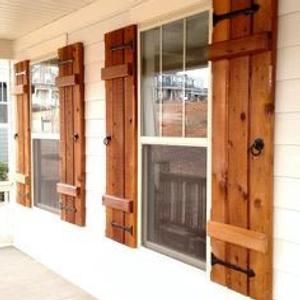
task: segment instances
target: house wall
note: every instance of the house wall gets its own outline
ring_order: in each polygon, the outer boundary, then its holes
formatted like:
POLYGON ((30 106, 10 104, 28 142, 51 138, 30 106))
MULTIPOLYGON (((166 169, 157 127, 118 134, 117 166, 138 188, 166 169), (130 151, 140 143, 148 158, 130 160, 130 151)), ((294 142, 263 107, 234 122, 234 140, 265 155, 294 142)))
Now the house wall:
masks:
MULTIPOLYGON (((17 40, 15 44, 16 60, 26 59, 37 60, 55 55, 56 49, 70 43, 82 41, 85 45, 86 165, 87 191, 87 227, 81 228, 61 222, 58 216, 35 208, 31 209, 15 206, 15 245, 39 261, 102 300, 139 300, 166 299, 181 300, 212 299, 241 300, 246 298, 210 282, 208 273, 141 247, 135 250, 129 249, 104 237, 105 219, 105 210, 101 205, 101 197, 105 188, 105 149, 101 142, 105 134, 105 93, 104 84, 100 79, 100 70, 104 63, 104 54, 103 33, 134 23, 146 25, 152 19, 159 21, 164 20, 163 14, 174 14, 179 11, 183 12, 208 5, 209 1, 189 0, 173 0, 172 5, 167 1, 152 0, 128 1, 111 0, 98 2, 17 40)), ((298 198, 300 191, 300 140, 298 130, 300 126, 300 39, 296 29, 300 24, 300 2, 295 0, 280 0, 277 90, 276 105, 275 160, 274 170, 275 174, 274 300, 293 300, 300 299, 300 262, 299 258, 300 248, 300 202, 298 198)))
POLYGON ((0 39, 0 58, 3 59, 12 59, 14 57, 13 48, 13 41, 5 39, 0 39))

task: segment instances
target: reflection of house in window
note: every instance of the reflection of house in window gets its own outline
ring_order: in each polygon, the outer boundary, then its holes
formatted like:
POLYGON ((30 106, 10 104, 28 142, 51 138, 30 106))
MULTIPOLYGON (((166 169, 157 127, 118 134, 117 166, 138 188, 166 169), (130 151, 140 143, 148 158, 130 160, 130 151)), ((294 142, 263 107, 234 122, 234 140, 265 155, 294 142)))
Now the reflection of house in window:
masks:
POLYGON ((7 96, 8 98, 7 91, 7 83, 5 82, 0 82, 0 142, 0 181, 7 180, 8 164, 8 113, 7 96))
MULTIPOLYGON (((158 91, 162 88, 162 98, 165 101, 181 101, 181 95, 184 88, 185 94, 185 101, 196 102, 203 101, 207 101, 208 92, 208 88, 203 80, 199 77, 197 78, 196 70, 194 71, 189 71, 195 73, 190 75, 188 74, 163 74, 161 81, 159 75, 155 80, 155 87, 156 91, 155 94, 158 95, 158 91)), ((159 97, 156 96, 157 102, 159 102, 159 97)))
POLYGON ((58 109, 59 103, 58 90, 55 84, 55 79, 57 75, 57 71, 58 69, 57 64, 49 62, 49 64, 39 64, 32 66, 32 81, 34 88, 34 92, 32 96, 33 127, 33 131, 39 131, 52 133, 57 132, 57 128, 53 128, 53 125, 58 123, 58 109))

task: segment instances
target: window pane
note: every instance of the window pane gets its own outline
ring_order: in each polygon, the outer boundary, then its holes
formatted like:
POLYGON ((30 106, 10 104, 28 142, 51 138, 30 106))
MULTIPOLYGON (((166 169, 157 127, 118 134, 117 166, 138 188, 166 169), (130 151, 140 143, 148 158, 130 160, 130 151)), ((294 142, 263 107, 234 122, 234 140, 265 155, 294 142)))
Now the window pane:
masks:
POLYGON ((0 181, 7 181, 8 179, 8 129, 6 128, 0 128, 0 181))
POLYGON ((7 123, 8 121, 8 113, 7 104, 2 104, 0 101, 0 123, 7 123))
POLYGON ((141 37, 142 57, 142 74, 141 87, 143 102, 143 134, 147 136, 158 136, 160 131, 160 100, 159 96, 160 92, 160 43, 159 45, 160 37, 160 29, 154 29, 146 32, 142 33, 141 37))
POLYGON ((35 204, 40 207, 44 208, 53 209, 58 209, 59 205, 59 199, 58 194, 56 190, 56 185, 59 181, 59 140, 33 140, 34 173, 34 196, 35 204))
POLYGON ((147 220, 144 224, 146 232, 146 247, 148 242, 170 249, 196 259, 205 260, 206 254, 206 149, 193 147, 165 146, 144 146, 144 191, 146 191, 146 203, 145 207, 147 220))
POLYGON ((0 82, 0 103, 3 102, 1 103, 7 102, 7 83, 5 82, 0 82))
POLYGON ((186 61, 185 84, 185 136, 190 137, 207 137, 207 111, 208 89, 208 79, 209 77, 207 51, 208 41, 208 13, 207 12, 188 18, 186 22, 186 61))
POLYGON ((34 87, 34 92, 32 96, 32 131, 35 133, 59 133, 59 104, 58 89, 55 84, 55 79, 58 75, 58 66, 56 60, 52 60, 46 62, 40 63, 32 66, 31 72, 32 76, 32 83, 34 87))
POLYGON ((162 136, 182 136, 182 123, 183 101, 183 89, 184 75, 182 74, 183 68, 183 20, 163 26, 162 29, 162 52, 163 50, 162 59, 162 101, 163 105, 162 110, 162 136))

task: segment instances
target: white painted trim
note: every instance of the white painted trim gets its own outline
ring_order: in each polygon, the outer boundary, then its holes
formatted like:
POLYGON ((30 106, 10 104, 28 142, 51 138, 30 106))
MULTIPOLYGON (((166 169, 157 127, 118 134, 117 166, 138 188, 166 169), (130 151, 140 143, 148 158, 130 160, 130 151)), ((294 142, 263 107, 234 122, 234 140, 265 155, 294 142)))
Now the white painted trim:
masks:
POLYGON ((177 137, 159 137, 161 136, 154 137, 140 136, 140 141, 142 145, 171 145, 178 146, 199 147, 208 147, 209 143, 208 142, 208 138, 197 138, 177 137))

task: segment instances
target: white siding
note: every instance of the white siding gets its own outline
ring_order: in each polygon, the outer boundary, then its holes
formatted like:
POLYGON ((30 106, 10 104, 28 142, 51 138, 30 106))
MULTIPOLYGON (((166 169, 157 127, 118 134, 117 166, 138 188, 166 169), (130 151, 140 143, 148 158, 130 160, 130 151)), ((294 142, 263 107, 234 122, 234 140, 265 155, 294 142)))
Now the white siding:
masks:
MULTIPOLYGON (((107 4, 107 11, 97 12, 82 12, 77 24, 70 22, 71 17, 67 17, 18 40, 15 45, 18 58, 37 59, 52 54, 56 48, 64 46, 66 42, 71 43, 81 41, 85 43, 86 159, 87 191, 87 227, 80 228, 61 222, 58 217, 35 208, 31 210, 18 207, 16 213, 16 245, 29 254, 102 300, 139 300, 166 299, 207 300, 214 299, 223 300, 245 299, 245 298, 219 286, 209 282, 208 274, 204 272, 143 248, 132 250, 104 238, 105 217, 104 209, 101 205, 101 197, 105 188, 105 149, 101 141, 105 135, 105 91, 104 84, 100 79, 100 70, 104 62, 104 54, 103 33, 136 22, 142 23, 153 18, 160 19, 161 10, 166 14, 171 14, 187 6, 186 1, 179 0, 173 1, 171 6, 159 0, 136 1, 132 9, 128 9, 129 0, 120 5, 117 12, 113 13, 112 5, 107 4), (146 2, 138 6, 137 2, 146 2), (116 289, 115 282, 119 283, 116 289)), ((300 40, 296 30, 300 25, 300 3, 295 0, 280 0, 278 70, 277 77, 275 147, 275 164, 274 168, 275 178, 274 265, 274 300, 300 300, 300 236, 298 228, 300 228, 300 140, 299 135, 300 119, 300 40)), ((188 2, 189 7, 204 1, 193 0, 188 2)), ((116 5, 116 0, 111 1, 116 5)))
POLYGON ((278 300, 290 299, 295 300, 300 299, 300 254, 300 234, 298 229, 300 228, 300 203, 299 199, 300 191, 300 141, 299 137, 300 121, 300 40, 297 31, 300 26, 300 2, 293 0, 280 0, 279 15, 278 61, 277 78, 276 101, 275 136, 275 159, 274 172, 275 176, 274 197, 275 208, 274 213, 274 298, 278 300))

